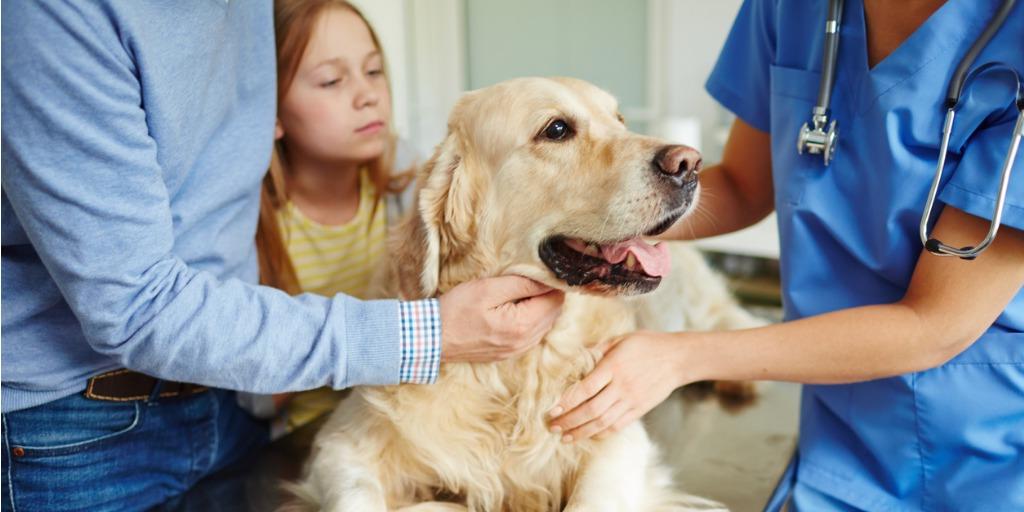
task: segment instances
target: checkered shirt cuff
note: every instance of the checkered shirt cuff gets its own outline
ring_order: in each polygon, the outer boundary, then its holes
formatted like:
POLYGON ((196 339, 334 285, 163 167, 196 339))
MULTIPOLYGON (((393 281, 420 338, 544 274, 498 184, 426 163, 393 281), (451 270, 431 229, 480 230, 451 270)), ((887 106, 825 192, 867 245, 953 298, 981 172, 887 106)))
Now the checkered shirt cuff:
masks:
POLYGON ((437 380, 439 372, 441 349, 441 323, 438 299, 426 299, 416 301, 400 302, 401 348, 400 381, 404 383, 430 384, 437 380))

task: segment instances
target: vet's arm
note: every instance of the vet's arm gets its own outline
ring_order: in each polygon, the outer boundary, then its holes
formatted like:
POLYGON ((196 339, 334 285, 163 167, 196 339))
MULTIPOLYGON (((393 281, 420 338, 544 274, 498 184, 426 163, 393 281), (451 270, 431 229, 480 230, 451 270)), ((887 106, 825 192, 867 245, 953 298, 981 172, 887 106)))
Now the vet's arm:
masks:
POLYGON ((774 196, 772 176, 770 135, 737 118, 733 124, 723 154, 722 162, 706 169, 700 173, 701 193, 697 210, 657 238, 668 240, 683 240, 707 237, 728 233, 753 225, 774 211, 774 196))
MULTIPOLYGON (((574 440, 621 429, 653 408, 677 386, 700 380, 778 380, 820 384, 857 382, 928 369, 943 364, 969 347, 989 327, 1024 285, 1024 231, 1003 227, 994 243, 975 261, 935 256, 922 251, 906 295, 896 303, 853 308, 795 321, 748 330, 689 333, 638 332, 620 339, 586 378, 569 389, 555 408, 552 429, 574 440)), ((980 240, 987 230, 988 221, 946 206, 935 228, 935 236, 957 247, 980 240)))
MULTIPOLYGON (((772 326, 733 333, 718 333, 694 343, 695 352, 691 357, 709 356, 705 362, 691 361, 683 366, 695 379, 766 379, 816 383, 838 383, 862 381, 928 369, 943 364, 969 347, 995 320, 1024 284, 1024 232, 1004 226, 993 244, 974 261, 932 255, 922 250, 906 295, 896 303, 854 308, 772 326)), ((957 246, 969 245, 984 237, 989 222, 951 207, 945 207, 935 228, 936 237, 957 246)))

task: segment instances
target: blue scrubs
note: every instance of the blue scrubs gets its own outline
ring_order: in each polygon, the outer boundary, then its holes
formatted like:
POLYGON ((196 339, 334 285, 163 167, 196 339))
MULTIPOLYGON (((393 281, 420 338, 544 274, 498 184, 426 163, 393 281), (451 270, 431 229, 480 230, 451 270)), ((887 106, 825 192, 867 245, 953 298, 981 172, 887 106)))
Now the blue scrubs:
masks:
MULTIPOLYGON (((836 81, 831 108, 841 133, 835 159, 826 169, 819 155, 797 155, 797 131, 810 117, 820 79, 824 24, 828 2, 815 0, 746 0, 707 85, 708 92, 747 123, 771 134, 773 174, 781 244, 781 265, 786 319, 796 319, 852 307, 895 302, 904 295, 921 251, 918 224, 936 163, 944 112, 941 103, 954 68, 996 10, 996 0, 950 0, 888 57, 869 70, 862 0, 845 1, 836 81)), ((1024 510, 1024 291, 1017 295, 982 337, 950 362, 931 370, 849 385, 805 385, 803 391, 798 452, 790 473, 780 485, 796 510, 1024 510)), ((1012 106, 1013 86, 1005 76, 987 73, 971 84, 957 117, 939 202, 990 220, 1002 165, 1017 112, 1012 106)), ((1007 22, 975 62, 1002 61, 1024 74, 1024 2, 1018 3, 1007 22)), ((1024 151, 1016 160, 1002 226, 1024 231, 1024 151)))

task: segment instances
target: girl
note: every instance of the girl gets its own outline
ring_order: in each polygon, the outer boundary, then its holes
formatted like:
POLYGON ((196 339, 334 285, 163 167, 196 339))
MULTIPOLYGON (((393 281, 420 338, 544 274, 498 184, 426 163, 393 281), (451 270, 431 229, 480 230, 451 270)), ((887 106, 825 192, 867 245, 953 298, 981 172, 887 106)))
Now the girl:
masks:
MULTIPOLYGON (((279 0, 274 4, 278 70, 278 115, 275 131, 275 147, 271 166, 262 190, 260 220, 257 235, 261 283, 292 293, 311 292, 327 296, 342 293, 365 299, 374 269, 384 256, 386 227, 400 209, 400 193, 407 188, 409 172, 396 177, 394 170, 396 140, 390 128, 391 101, 383 54, 376 34, 357 8, 344 0, 279 0)), ((325 388, 294 395, 275 428, 276 434, 296 428, 334 407, 342 393, 325 388)), ((275 395, 274 410, 288 400, 288 395, 275 395)), ((270 404, 264 399, 264 416, 270 404)))

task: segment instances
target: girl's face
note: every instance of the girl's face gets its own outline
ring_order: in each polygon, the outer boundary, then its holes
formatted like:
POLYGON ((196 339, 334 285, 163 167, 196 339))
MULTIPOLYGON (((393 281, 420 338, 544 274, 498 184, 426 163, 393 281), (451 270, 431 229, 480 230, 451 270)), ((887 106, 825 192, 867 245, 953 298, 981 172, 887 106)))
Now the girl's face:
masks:
POLYGON ((325 10, 316 24, 305 53, 302 57, 295 76, 278 109, 278 122, 275 136, 287 143, 290 155, 298 154, 307 159, 335 162, 366 161, 382 155, 388 140, 388 124, 391 114, 390 96, 380 52, 373 42, 368 28, 358 15, 347 9, 331 8, 325 10))

